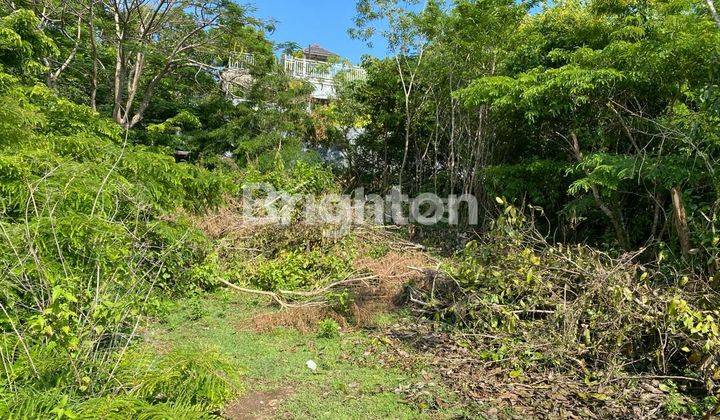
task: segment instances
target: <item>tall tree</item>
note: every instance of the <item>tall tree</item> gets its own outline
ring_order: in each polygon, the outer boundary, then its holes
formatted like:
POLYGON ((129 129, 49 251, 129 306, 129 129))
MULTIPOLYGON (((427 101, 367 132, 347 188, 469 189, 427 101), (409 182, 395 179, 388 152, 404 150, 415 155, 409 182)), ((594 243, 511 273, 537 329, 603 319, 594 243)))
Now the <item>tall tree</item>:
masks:
POLYGON ((418 25, 419 15, 408 7, 419 4, 417 0, 406 1, 392 0, 360 0, 357 4, 356 28, 349 30, 352 36, 366 41, 371 45, 371 40, 378 31, 378 27, 382 28, 380 32, 387 42, 396 64, 396 68, 402 88, 404 102, 404 145, 403 156, 398 175, 398 186, 403 187, 403 176, 407 162, 411 136, 413 118, 412 97, 415 93, 417 77, 420 70, 428 41, 419 30, 418 25))

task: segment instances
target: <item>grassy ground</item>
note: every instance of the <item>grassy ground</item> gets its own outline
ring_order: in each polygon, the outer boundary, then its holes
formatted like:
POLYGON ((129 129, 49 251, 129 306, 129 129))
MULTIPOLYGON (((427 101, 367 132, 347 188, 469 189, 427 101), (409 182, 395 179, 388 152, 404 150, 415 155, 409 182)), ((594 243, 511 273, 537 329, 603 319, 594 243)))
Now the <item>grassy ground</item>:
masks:
MULTIPOLYGON (((252 318, 272 311, 265 301, 228 292, 214 294, 179 302, 166 318, 151 325, 146 334, 146 343, 161 350, 189 344, 215 348, 234 359, 244 372, 245 394, 228 406, 224 415, 231 418, 325 418, 330 419, 349 418, 446 418, 462 414, 448 409, 434 409, 431 417, 422 401, 407 402, 394 390, 423 381, 421 375, 428 376, 421 366, 399 369, 383 365, 371 356, 388 344, 363 331, 342 332, 336 338, 320 338, 315 331, 304 333, 285 327, 270 328, 268 332, 258 332, 249 325, 252 318), (316 361, 318 368, 314 374, 306 365, 307 360, 316 361)), ((392 321, 392 316, 383 315, 384 322, 392 321)), ((444 401, 452 397, 443 394, 444 401)), ((434 389, 433 393, 445 391, 434 389)))

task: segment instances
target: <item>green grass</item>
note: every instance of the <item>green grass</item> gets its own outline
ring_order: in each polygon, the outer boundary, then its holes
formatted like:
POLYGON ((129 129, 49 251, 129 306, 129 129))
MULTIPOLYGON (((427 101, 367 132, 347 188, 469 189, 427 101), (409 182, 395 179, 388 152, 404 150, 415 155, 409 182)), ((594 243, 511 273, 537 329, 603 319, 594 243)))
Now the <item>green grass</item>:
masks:
MULTIPOLYGON (((435 412, 430 415, 415 404, 404 401, 402 395, 394 392, 399 386, 420 382, 419 368, 403 371, 383 366, 371 356, 364 355, 368 348, 387 345, 361 332, 346 332, 335 338, 319 338, 316 333, 303 334, 294 329, 278 328, 266 333, 257 333, 243 326, 243 321, 257 314, 271 311, 264 301, 246 296, 223 292, 198 298, 201 302, 180 301, 164 320, 149 327, 145 340, 158 348, 170 348, 190 342, 199 345, 213 346, 236 361, 243 368, 245 387, 248 393, 281 390, 284 395, 275 413, 278 417, 339 419, 368 418, 445 418, 460 414, 455 412, 435 412), (305 364, 310 358, 319 365, 316 373, 311 372, 305 364)), ((388 322, 389 315, 383 315, 383 321, 388 322)))

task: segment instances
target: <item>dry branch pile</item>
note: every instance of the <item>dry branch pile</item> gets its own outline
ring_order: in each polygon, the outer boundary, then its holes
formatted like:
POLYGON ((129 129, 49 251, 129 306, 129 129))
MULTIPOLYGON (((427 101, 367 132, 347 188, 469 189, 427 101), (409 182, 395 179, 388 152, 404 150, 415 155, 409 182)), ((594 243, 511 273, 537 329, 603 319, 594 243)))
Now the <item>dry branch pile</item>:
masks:
POLYGON ((427 271, 425 277, 406 288, 404 299, 417 313, 427 318, 445 321, 439 325, 460 327, 460 331, 475 338, 469 347, 475 356, 493 366, 504 366, 514 378, 535 377, 540 373, 572 377, 597 387, 634 378, 669 380, 700 396, 716 393, 720 372, 718 318, 718 293, 706 279, 681 275, 676 268, 663 265, 662 261, 643 261, 643 251, 615 256, 584 246, 551 245, 529 225, 516 209, 509 209, 491 232, 480 242, 473 242, 440 272, 427 271))

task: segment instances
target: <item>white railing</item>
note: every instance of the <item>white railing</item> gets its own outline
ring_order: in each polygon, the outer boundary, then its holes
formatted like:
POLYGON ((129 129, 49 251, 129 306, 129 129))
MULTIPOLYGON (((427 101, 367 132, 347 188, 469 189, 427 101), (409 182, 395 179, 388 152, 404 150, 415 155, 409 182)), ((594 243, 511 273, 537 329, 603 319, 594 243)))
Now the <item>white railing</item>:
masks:
MULTIPOLYGON (((296 58, 288 55, 284 55, 281 62, 284 69, 290 76, 303 79, 321 79, 329 81, 333 81, 338 75, 344 75, 348 81, 352 81, 365 79, 366 75, 365 68, 344 63, 337 63, 333 64, 320 61, 301 58, 296 58)), ((233 69, 248 69, 255 64, 255 58, 253 54, 249 53, 236 53, 231 55, 228 61, 228 68, 233 69)))
MULTIPOLYGON (((364 80, 366 76, 365 70, 361 67, 343 63, 337 63, 333 64, 320 61, 294 57, 286 55, 281 58, 281 65, 286 73, 292 77, 308 81, 315 87, 311 97, 318 99, 331 99, 335 97, 338 77, 348 81, 364 80)), ((229 57, 227 69, 223 74, 232 78, 236 75, 238 69, 241 74, 246 74, 255 64, 255 57, 250 53, 234 53, 229 57)))
POLYGON ((333 64, 320 61, 294 57, 286 55, 282 59, 282 65, 285 70, 290 76, 303 79, 320 79, 330 81, 334 81, 338 75, 344 75, 348 81, 363 80, 366 76, 365 70, 361 67, 342 63, 333 64))
POLYGON ((249 53, 236 53, 231 55, 228 61, 228 68, 233 69, 248 69, 255 64, 255 59, 253 54, 249 53))

